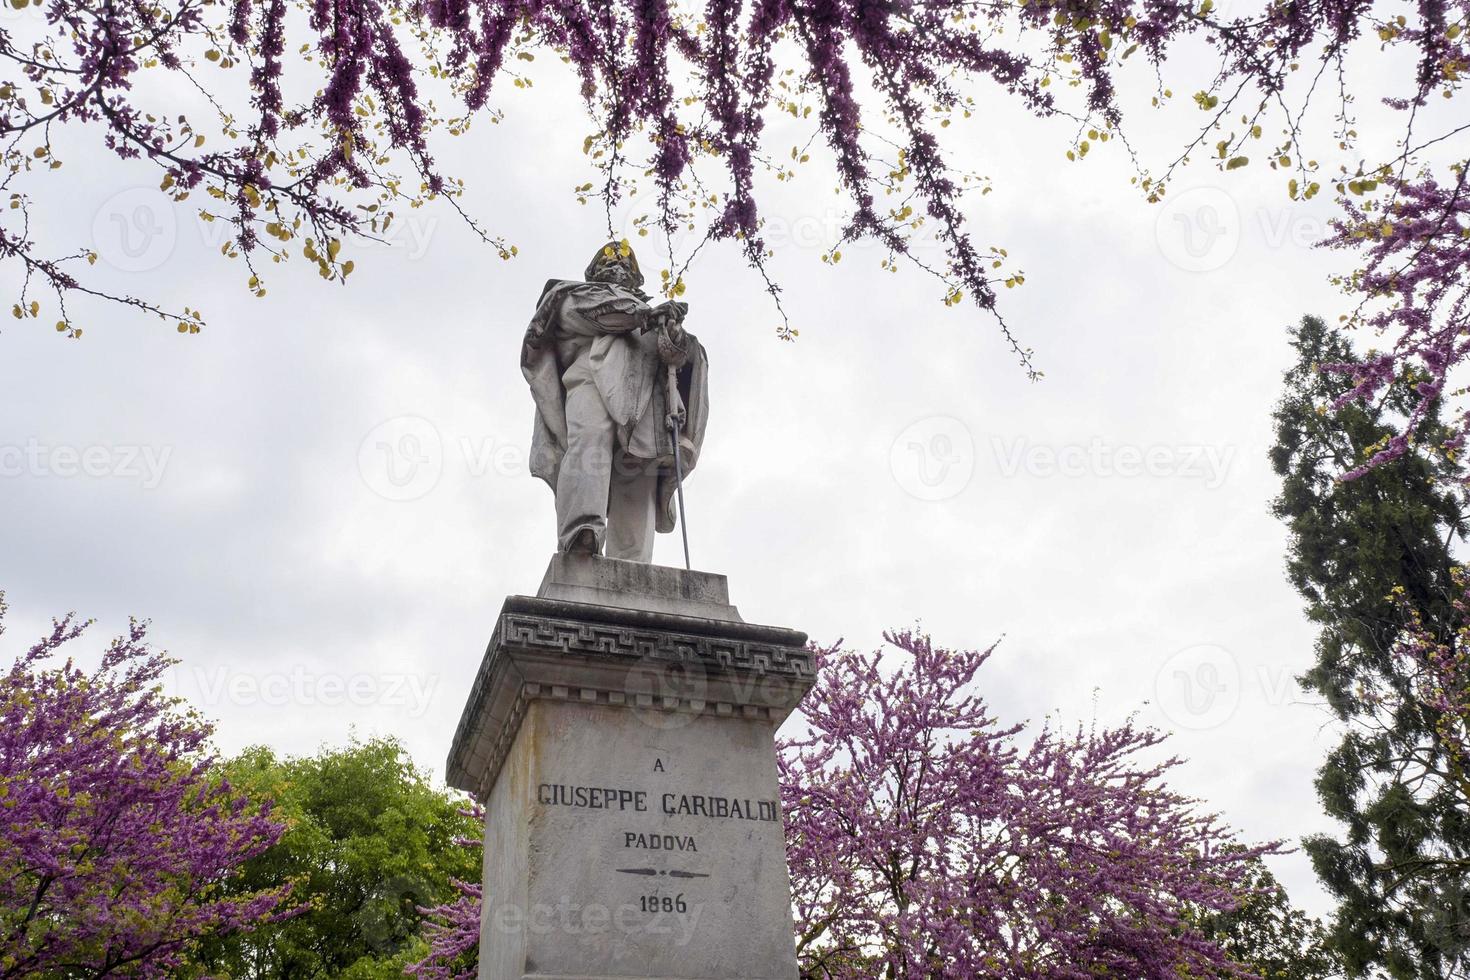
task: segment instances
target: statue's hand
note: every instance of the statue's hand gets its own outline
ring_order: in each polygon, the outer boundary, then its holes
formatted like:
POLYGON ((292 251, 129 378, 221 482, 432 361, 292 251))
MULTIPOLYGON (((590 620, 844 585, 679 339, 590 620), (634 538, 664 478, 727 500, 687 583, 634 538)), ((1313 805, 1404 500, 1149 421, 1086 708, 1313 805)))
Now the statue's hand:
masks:
POLYGON ((682 322, 689 308, 685 302, 667 301, 651 309, 647 329, 659 329, 665 332, 676 341, 682 340, 683 331, 682 322))
POLYGON ((661 362, 670 368, 682 368, 687 362, 690 355, 691 342, 689 336, 675 315, 671 313, 660 326, 657 336, 657 349, 661 362))

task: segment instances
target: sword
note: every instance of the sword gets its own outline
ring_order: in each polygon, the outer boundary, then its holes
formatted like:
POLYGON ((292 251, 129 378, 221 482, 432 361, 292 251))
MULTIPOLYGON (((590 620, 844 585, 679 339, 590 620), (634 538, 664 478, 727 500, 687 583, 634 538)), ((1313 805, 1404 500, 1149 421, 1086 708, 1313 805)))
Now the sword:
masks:
MULTIPOLYGON (((672 437, 675 468, 675 479, 679 522, 683 543, 686 570, 692 570, 687 533, 687 524, 682 482, 682 468, 680 444, 680 437, 683 412, 675 413, 671 411, 668 417, 668 422, 672 437)), ((671 407, 678 396, 677 381, 677 368, 669 364, 667 377, 668 391, 668 403, 671 407)))

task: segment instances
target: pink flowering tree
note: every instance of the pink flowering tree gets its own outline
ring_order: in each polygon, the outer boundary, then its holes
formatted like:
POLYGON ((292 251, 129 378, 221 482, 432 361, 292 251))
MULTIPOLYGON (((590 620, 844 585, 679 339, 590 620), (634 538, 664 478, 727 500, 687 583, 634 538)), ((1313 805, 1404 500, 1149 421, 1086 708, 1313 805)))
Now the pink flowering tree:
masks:
POLYGON ((1337 280, 1345 292, 1356 299, 1352 312, 1341 317, 1350 326, 1367 328, 1372 336, 1386 338, 1387 347, 1370 350, 1358 361, 1321 365, 1325 369, 1350 378, 1355 384, 1331 406, 1334 410, 1353 403, 1388 403, 1397 382, 1407 382, 1415 395, 1408 412, 1393 435, 1376 445, 1344 475, 1351 478, 1405 455, 1426 421, 1444 412, 1446 425, 1433 431, 1434 447, 1454 459, 1470 434, 1470 408, 1461 399, 1465 391, 1450 386, 1450 374, 1470 357, 1470 188, 1466 187, 1466 161, 1460 161, 1444 179, 1427 170, 1410 175, 1400 166, 1350 183, 1360 197, 1343 196, 1341 214, 1326 245, 1361 255, 1362 265, 1337 280))
POLYGON ((1198 926, 1203 917, 1234 911, 1251 897, 1251 865, 1278 845, 1242 848, 1220 822, 1165 786, 1164 778, 1178 760, 1151 758, 1164 736, 1126 724, 1111 730, 1040 731, 1026 747, 1017 742, 1022 728, 999 726, 972 684, 990 653, 937 648, 928 637, 905 631, 887 634, 893 653, 822 652, 817 684, 800 709, 806 733, 783 744, 781 775, 803 976, 811 978, 1089 978, 1111 976, 1148 980, 1253 975, 1198 926))
MULTIPOLYGON (((419 910, 425 916, 422 935, 428 946, 428 953, 422 959, 410 965, 405 972, 421 980, 473 980, 477 975, 478 951, 483 896, 481 884, 454 880, 453 884, 458 893, 454 901, 419 910)), ((483 851, 483 840, 460 838, 456 843, 478 854, 483 851)), ((462 812, 476 820, 483 828, 484 808, 477 804, 462 812)))
POLYGON ((429 947, 425 957, 409 966, 405 972, 421 980, 473 980, 477 976, 478 950, 480 935, 480 919, 483 903, 481 885, 455 881, 459 894, 455 901, 422 910, 426 916, 422 934, 429 947))
MULTIPOLYGON (((275 842, 282 830, 266 806, 245 798, 211 775, 210 727, 162 692, 161 681, 172 661, 146 644, 146 624, 135 622, 106 648, 96 669, 87 673, 72 662, 48 663, 65 645, 78 638, 89 625, 68 615, 22 655, 0 681, 0 977, 172 976, 188 943, 206 934, 249 929, 264 918, 282 914, 288 887, 223 898, 216 890, 233 869, 275 842)), ((0 634, 5 609, 0 593, 0 634)))
MULTIPOLYGON (((1080 166, 1104 153, 1125 154, 1142 199, 1164 201, 1182 167, 1191 162, 1229 172, 1266 167, 1278 172, 1284 201, 1334 195, 1343 206, 1332 245, 1346 251, 1340 277, 1351 319, 1386 334, 1383 353, 1357 376, 1365 398, 1406 365, 1428 372, 1424 398, 1443 390, 1446 374, 1465 358, 1465 159, 1461 80, 1470 63, 1466 29, 1470 0, 1419 0, 1394 7, 1330 0, 1234 4, 1203 0, 898 0, 610 0, 586 4, 522 0, 176 0, 146 4, 91 0, 12 0, 15 14, 0 25, 0 144, 9 208, 0 209, 0 257, 21 284, 11 312, 80 335, 69 300, 106 296, 173 320, 188 334, 204 323, 199 308, 110 293, 89 274, 95 253, 53 237, 54 169, 86 163, 87 146, 150 164, 164 192, 228 230, 221 251, 249 266, 241 279, 258 295, 276 265, 303 262, 331 281, 349 276, 354 242, 387 234, 402 211, 438 199, 460 210, 462 185, 435 162, 432 138, 497 120, 505 105, 534 81, 526 72, 539 55, 561 58, 580 81, 589 125, 566 144, 586 155, 589 179, 573 192, 604 207, 613 233, 615 206, 636 191, 657 203, 634 223, 665 252, 664 291, 678 295, 691 259, 710 241, 728 241, 764 276, 770 254, 758 201, 773 182, 797 179, 819 159, 846 199, 846 220, 824 258, 836 262, 848 241, 878 242, 886 269, 905 260, 937 279, 936 300, 973 303, 992 317, 1028 371, 1033 355, 1001 317, 1000 292, 1026 281, 1021 266, 987 235, 980 203, 990 181, 953 163, 958 145, 983 145, 997 135, 984 98, 1012 100, 1058 132, 1057 147, 1080 166), (1370 100, 1396 110, 1387 130, 1363 131, 1356 107, 1370 100), (180 114, 175 92, 199 93, 207 110, 180 114), (1163 139, 1145 153, 1135 122, 1142 116, 1163 139), (911 247, 918 238, 941 246, 932 261, 911 247), (694 232, 676 254, 672 231, 694 232)), ((465 214, 477 233, 506 259, 516 248, 465 214)))

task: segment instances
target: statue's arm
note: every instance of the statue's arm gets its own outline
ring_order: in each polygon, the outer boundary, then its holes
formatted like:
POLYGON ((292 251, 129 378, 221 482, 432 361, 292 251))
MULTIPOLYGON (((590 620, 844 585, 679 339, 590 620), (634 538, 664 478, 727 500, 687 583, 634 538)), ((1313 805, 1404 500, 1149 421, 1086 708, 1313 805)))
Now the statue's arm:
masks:
POLYGON ((629 294, 610 295, 605 290, 574 287, 545 294, 533 322, 538 342, 556 321, 571 321, 580 325, 580 332, 619 334, 646 331, 655 327, 682 342, 682 321, 688 305, 677 302, 666 302, 654 307, 629 294))
POLYGON ((609 295, 603 290, 584 287, 591 285, 551 280, 544 289, 527 332, 526 343, 532 347, 541 347, 553 336, 558 322, 579 321, 584 331, 607 333, 622 333, 645 329, 654 311, 645 303, 630 295, 609 295))
POLYGON ((575 304, 575 311, 580 313, 595 324, 602 333, 624 333, 643 330, 647 328, 653 310, 646 304, 632 297, 599 297, 595 303, 575 304))

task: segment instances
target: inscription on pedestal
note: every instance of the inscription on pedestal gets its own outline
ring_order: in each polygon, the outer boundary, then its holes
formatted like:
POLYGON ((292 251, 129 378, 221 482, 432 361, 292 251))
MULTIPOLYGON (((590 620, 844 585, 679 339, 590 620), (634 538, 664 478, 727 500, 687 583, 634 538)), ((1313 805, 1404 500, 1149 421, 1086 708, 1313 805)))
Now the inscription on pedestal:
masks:
MULTIPOLYGON (((574 843, 579 858, 575 893, 565 895, 565 903, 586 921, 588 908, 598 907, 598 921, 607 920, 609 931, 631 936, 660 937, 675 952, 696 937, 701 920, 712 924, 729 916, 724 904, 737 897, 751 901, 750 853, 778 846, 782 836, 780 802, 776 798, 685 776, 675 762, 656 754, 648 761, 623 760, 622 772, 641 776, 596 782, 562 777, 565 767, 552 764, 534 789, 535 810, 531 819, 559 839, 574 843)), ((705 740, 691 736, 691 745, 705 740)), ((574 884, 562 876, 562 886, 574 884)))
POLYGON ((460 726, 448 767, 454 784, 484 793, 486 809, 484 914, 480 956, 480 980, 663 978, 711 980, 793 980, 797 975, 773 733, 811 683, 811 659, 801 634, 775 628, 545 600, 508 599, 460 726))
MULTIPOLYGON (((591 786, 560 783, 542 783, 537 786, 537 802, 540 807, 579 810, 605 810, 636 818, 646 814, 652 817, 684 818, 662 825, 631 821, 631 828, 611 831, 624 850, 655 852, 674 856, 699 855, 700 821, 755 821, 780 824, 780 801, 675 789, 658 793, 623 786, 591 786)), ((618 867, 611 870, 618 874, 689 881, 713 877, 696 863, 685 866, 651 867, 618 867)), ((641 912, 686 912, 688 904, 683 893, 672 896, 658 892, 639 893, 637 900, 641 912)), ((651 771, 666 772, 662 759, 656 759, 651 771)))

